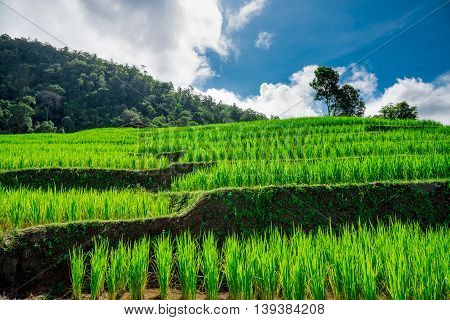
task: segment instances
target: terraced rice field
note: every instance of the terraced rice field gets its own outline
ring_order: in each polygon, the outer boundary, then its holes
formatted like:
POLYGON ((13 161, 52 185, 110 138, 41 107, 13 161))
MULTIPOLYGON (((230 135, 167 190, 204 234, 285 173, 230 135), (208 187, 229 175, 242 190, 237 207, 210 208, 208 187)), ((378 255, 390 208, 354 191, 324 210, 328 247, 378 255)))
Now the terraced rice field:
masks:
MULTIPOLYGON (((308 184, 365 183, 379 181, 408 181, 445 179, 449 177, 450 132, 448 127, 431 122, 409 121, 390 121, 375 119, 338 118, 306 118, 308 119, 280 120, 198 127, 158 129, 99 129, 64 135, 52 134, 8 135, 0 136, 0 170, 60 167, 64 168, 125 169, 135 170, 163 168, 169 166, 169 159, 158 154, 183 151, 179 163, 212 162, 213 166, 174 178, 170 190, 161 191, 182 191, 209 190, 225 187, 243 187, 296 184, 308 184)), ((167 195, 156 196, 137 190, 96 192, 92 190, 67 191, 41 190, 37 191, 0 189, 0 226, 4 229, 18 228, 40 224, 91 219, 105 220, 163 216, 173 214, 168 207, 167 195)))
MULTIPOLYGON (((22 242, 40 249, 48 264, 55 259, 65 268, 70 264, 71 285, 74 298, 119 298, 126 290, 132 299, 145 298, 148 287, 157 285, 160 298, 167 298, 172 290, 180 290, 182 298, 193 299, 200 293, 212 300, 224 295, 233 299, 325 299, 448 299, 449 247, 448 215, 442 213, 448 206, 448 182, 450 175, 450 128, 437 123, 426 121, 390 121, 378 119, 343 118, 304 118, 164 129, 98 129, 69 134, 0 135, 0 175, 47 168, 82 169, 100 172, 99 179, 115 180, 115 170, 152 171, 165 170, 164 177, 169 183, 160 185, 150 192, 137 183, 125 189, 120 187, 103 190, 73 187, 83 184, 83 170, 57 186, 60 177, 48 177, 40 189, 21 186, 14 173, 7 178, 12 180, 0 187, 0 231, 8 239, 0 243, 0 255, 16 254, 22 258, 24 249, 17 244, 22 242), (294 230, 248 231, 245 236, 222 230, 218 233, 207 233, 211 226, 205 221, 196 222, 201 232, 173 235, 162 226, 163 234, 133 242, 123 241, 118 244, 92 234, 92 241, 80 247, 75 243, 65 243, 63 239, 48 239, 47 227, 59 223, 118 221, 179 216, 195 205, 204 194, 209 204, 202 214, 214 221, 214 215, 232 200, 213 198, 223 194, 232 196, 242 188, 255 188, 254 195, 263 203, 271 189, 262 187, 313 186, 344 187, 348 184, 365 185, 376 182, 396 183, 421 182, 430 184, 416 190, 418 196, 435 192, 435 182, 443 183, 438 195, 423 203, 407 204, 418 208, 437 208, 429 215, 434 224, 425 226, 415 222, 424 212, 407 212, 395 204, 402 203, 402 194, 394 187, 391 197, 378 199, 376 194, 355 194, 350 197, 362 198, 357 207, 347 208, 343 215, 371 214, 365 219, 376 223, 377 215, 400 214, 410 221, 387 224, 358 226, 358 220, 347 221, 347 227, 319 231, 310 226, 296 226, 294 230), (172 174, 170 169, 173 162, 190 166, 200 162, 210 164, 185 174, 172 174), (57 245, 45 248, 37 244, 39 237, 25 238, 34 232, 57 245), (376 203, 381 213, 362 207, 376 203), (219 188, 228 188, 224 193, 210 193, 219 188), (51 251, 56 246, 67 251, 51 251), (26 240, 10 241, 11 236, 26 240)), ((314 208, 314 200, 301 198, 279 199, 278 221, 295 225, 291 212, 307 203, 302 215, 314 222, 314 216, 335 208, 314 208)), ((229 216, 262 215, 271 219, 271 213, 248 207, 248 200, 234 206, 229 216)), ((51 230, 73 230, 70 224, 62 224, 51 230)), ((0 292, 7 279, 0 274, 0 292)), ((68 279, 67 274, 61 274, 61 279, 68 279)))

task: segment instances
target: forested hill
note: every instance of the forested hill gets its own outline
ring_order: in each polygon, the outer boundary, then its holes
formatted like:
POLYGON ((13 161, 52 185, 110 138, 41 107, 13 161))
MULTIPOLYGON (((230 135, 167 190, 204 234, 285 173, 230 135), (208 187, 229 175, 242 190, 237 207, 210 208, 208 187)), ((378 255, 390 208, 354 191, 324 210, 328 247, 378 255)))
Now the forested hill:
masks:
POLYGON ((266 117, 252 110, 243 110, 237 107, 215 102, 211 97, 193 93, 193 89, 175 89, 172 83, 160 82, 133 66, 121 65, 99 58, 95 55, 86 52, 72 51, 66 48, 58 49, 48 44, 21 38, 13 38, 3 34, 0 38, 0 132, 45 132, 60 131, 71 132, 88 128, 136 125, 145 125, 157 127, 176 126, 256 120, 266 117))

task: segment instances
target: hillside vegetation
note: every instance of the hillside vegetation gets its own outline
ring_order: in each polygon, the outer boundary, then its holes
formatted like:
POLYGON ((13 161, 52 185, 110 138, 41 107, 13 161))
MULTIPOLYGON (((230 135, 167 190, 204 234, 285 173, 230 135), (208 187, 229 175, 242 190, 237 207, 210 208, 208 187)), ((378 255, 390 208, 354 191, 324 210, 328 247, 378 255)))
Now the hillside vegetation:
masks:
POLYGON ((192 88, 176 89, 172 83, 161 82, 134 66, 122 65, 96 57, 96 55, 78 51, 72 51, 67 48, 58 49, 48 44, 21 38, 13 39, 7 35, 1 35, 0 43, 0 131, 13 132, 49 132, 58 130, 70 132, 91 128, 134 125, 158 127, 195 125, 264 119, 266 117, 249 109, 245 111, 237 107, 215 102, 211 97, 198 94, 192 88))

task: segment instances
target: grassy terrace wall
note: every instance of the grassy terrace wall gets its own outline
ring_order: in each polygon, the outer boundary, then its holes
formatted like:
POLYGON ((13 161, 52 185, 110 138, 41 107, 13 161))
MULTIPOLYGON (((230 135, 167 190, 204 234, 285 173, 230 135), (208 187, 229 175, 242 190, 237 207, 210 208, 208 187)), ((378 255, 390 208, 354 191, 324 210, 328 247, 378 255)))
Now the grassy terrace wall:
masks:
POLYGON ((87 251, 92 245, 92 238, 96 236, 108 237, 112 245, 122 238, 132 241, 145 235, 154 236, 167 231, 175 233, 188 229, 195 233, 211 229, 220 237, 231 231, 246 234, 265 229, 270 225, 278 226, 288 230, 294 225, 300 226, 307 231, 330 225, 335 226, 347 223, 386 221, 393 218, 409 221, 417 221, 423 226, 449 225, 450 194, 448 181, 421 183, 384 183, 332 186, 297 186, 233 189, 222 189, 204 193, 197 202, 189 207, 180 216, 154 219, 104 222, 96 221, 40 226, 3 234, 0 240, 0 292, 12 297, 33 293, 48 292, 60 296, 66 292, 70 284, 67 257, 67 251, 75 245, 83 245, 87 251))
POLYGON ((188 173, 198 168, 203 168, 211 164, 206 163, 181 163, 177 164, 173 164, 166 168, 154 170, 131 170, 109 169, 58 168, 26 169, 0 172, 0 186, 11 188, 25 187, 30 188, 58 188, 62 187, 67 188, 91 188, 99 190, 114 188, 121 188, 140 187, 152 191, 162 190, 169 188, 174 177, 188 173))

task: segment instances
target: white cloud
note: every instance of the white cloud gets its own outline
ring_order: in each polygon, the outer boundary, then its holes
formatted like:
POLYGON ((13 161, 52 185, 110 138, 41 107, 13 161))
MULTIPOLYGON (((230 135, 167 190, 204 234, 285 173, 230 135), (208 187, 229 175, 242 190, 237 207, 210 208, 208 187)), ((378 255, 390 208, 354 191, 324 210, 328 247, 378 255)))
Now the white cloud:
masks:
MULTIPOLYGON (((366 115, 376 115, 381 107, 389 103, 396 103, 405 100, 409 103, 418 107, 419 117, 423 119, 431 119, 450 125, 450 72, 445 73, 430 83, 423 82, 420 78, 411 78, 397 79, 397 83, 390 87, 385 89, 383 94, 379 94, 377 88, 377 77, 360 66, 352 64, 348 67, 339 67, 335 69, 344 76, 342 84, 347 83, 360 90, 366 102, 366 115)), ((282 114, 282 118, 306 116, 316 116, 322 114, 322 103, 314 100, 314 91, 309 84, 314 77, 314 72, 317 66, 311 65, 303 68, 299 71, 291 75, 289 83, 278 83, 274 84, 268 83, 261 84, 259 95, 244 98, 224 89, 208 89, 205 94, 210 95, 218 101, 222 100, 224 103, 235 104, 243 108, 251 108, 268 116, 282 114)))
POLYGON ((348 71, 346 72, 350 74, 348 76, 344 76, 343 83, 348 84, 354 87, 354 88, 359 89, 362 96, 366 101, 372 99, 377 90, 378 80, 375 74, 368 72, 363 66, 359 66, 355 64, 351 64, 348 68, 344 67, 338 68, 343 71, 348 71))
POLYGON ((273 36, 271 33, 267 32, 260 32, 255 43, 255 47, 257 48, 264 49, 268 49, 271 47, 272 43, 273 36))
POLYGON ((260 87, 259 95, 246 98, 242 98, 235 94, 224 89, 208 89, 205 93, 210 95, 218 101, 222 100, 225 103, 233 104, 234 103, 243 108, 251 108, 268 116, 273 115, 279 115, 283 112, 282 118, 305 116, 315 116, 321 114, 321 104, 314 100, 314 90, 308 85, 314 77, 314 72, 317 66, 307 66, 292 75, 288 84, 278 83, 274 84, 268 83, 263 83, 260 87), (291 107, 290 111, 284 112, 291 107))
MULTIPOLYGON (((162 1, 152 0, 63 0, 51 2, 40 0, 21 0, 8 3, 14 8, 54 35, 73 49, 96 53, 101 57, 119 62, 146 66, 149 73, 164 81, 172 81, 178 85, 194 84, 214 74, 205 54, 208 49, 226 57, 232 47, 230 39, 224 34, 223 17, 220 0, 166 0, 162 1)), ((19 37, 29 37, 48 42, 59 47, 63 46, 25 20, 3 6, 0 11, 0 32, 19 37)), ((247 20, 251 14, 242 14, 247 20)))
POLYGON ((251 0, 241 7, 239 11, 230 15, 228 18, 227 31, 230 32, 237 31, 241 29, 248 24, 253 17, 261 13, 265 6, 268 0, 251 0))
POLYGON ((423 119, 432 119, 446 124, 450 124, 450 72, 447 72, 437 78, 435 81, 428 83, 419 78, 408 78, 398 79, 394 85, 384 90, 384 92, 380 97, 370 100, 367 104, 366 115, 372 115, 377 114, 381 107, 389 103, 397 103, 405 100, 410 104, 418 107, 419 117, 423 119))

